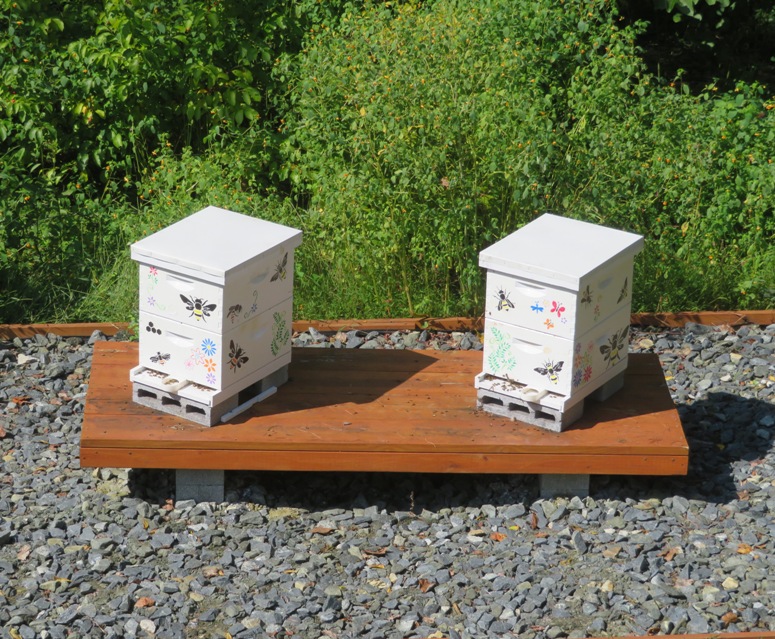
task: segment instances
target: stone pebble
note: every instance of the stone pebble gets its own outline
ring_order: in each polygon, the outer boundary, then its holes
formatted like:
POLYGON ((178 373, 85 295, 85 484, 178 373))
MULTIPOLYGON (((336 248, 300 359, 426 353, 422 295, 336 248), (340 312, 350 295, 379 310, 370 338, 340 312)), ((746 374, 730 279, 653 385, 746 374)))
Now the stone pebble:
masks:
MULTIPOLYGON (((775 455, 773 451, 775 374, 775 326, 728 328, 689 325, 682 329, 632 329, 630 351, 658 353, 692 451, 688 477, 592 477, 590 497, 540 499, 535 476, 228 472, 226 503, 177 501, 170 471, 79 468, 78 445, 94 342, 106 338, 98 333, 86 339, 42 335, 0 343, 0 628, 15 638, 130 637, 469 637, 512 636, 544 638, 775 630, 775 455)), ((323 348, 482 349, 481 336, 474 332, 396 331, 354 331, 326 334, 312 330, 293 336, 294 345, 323 348)))

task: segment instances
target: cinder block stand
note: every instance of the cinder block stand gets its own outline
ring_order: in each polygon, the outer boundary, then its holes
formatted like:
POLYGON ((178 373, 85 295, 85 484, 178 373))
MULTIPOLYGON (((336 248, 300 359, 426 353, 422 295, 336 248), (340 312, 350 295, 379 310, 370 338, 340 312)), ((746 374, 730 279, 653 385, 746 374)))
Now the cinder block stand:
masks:
POLYGON ((563 496, 572 496, 585 497, 589 495, 590 478, 590 474, 569 474, 565 475, 557 474, 545 474, 539 476, 539 485, 540 497, 545 499, 563 496))
POLYGON ((220 503, 224 501, 225 495, 225 471, 218 470, 177 469, 175 474, 176 480, 176 497, 177 501, 192 500, 199 502, 213 502, 220 503))

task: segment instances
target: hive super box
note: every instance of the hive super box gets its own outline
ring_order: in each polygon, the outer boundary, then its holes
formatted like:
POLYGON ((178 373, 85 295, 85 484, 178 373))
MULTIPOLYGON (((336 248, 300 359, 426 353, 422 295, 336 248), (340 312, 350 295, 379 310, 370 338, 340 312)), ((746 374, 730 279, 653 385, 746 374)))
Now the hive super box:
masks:
POLYGON ((581 416, 584 398, 595 392, 598 399, 604 399, 620 387, 627 362, 633 266, 634 255, 643 247, 643 238, 638 235, 551 214, 545 214, 480 253, 480 263, 487 271, 483 372, 475 378, 479 406, 491 412, 536 424, 559 432, 581 416))
POLYGON ((294 250, 302 242, 299 230, 214 207, 208 207, 132 245, 130 254, 139 264, 140 292, 139 337, 139 366, 131 371, 135 401, 209 425, 237 406, 239 392, 275 375, 287 369, 290 359, 294 250))

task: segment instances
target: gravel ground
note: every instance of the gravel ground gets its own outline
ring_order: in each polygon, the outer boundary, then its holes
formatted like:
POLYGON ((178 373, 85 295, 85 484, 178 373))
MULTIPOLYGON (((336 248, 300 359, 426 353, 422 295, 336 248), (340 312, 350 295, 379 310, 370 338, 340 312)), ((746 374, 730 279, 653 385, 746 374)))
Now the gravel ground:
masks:
MULTIPOLYGON (((688 478, 592 477, 590 498, 540 499, 535 476, 446 476, 401 474, 227 473, 227 503, 176 502, 172 472, 78 468, 79 436, 94 340, 46 336, 0 343, 0 631, 3 637, 380 637, 572 637, 775 630, 775 409, 775 326, 728 329, 691 325, 679 330, 632 331, 631 350, 658 352, 692 450, 688 478)), ((321 334, 314 331, 293 337, 297 346, 374 348, 481 348, 477 334, 420 332, 321 334)))

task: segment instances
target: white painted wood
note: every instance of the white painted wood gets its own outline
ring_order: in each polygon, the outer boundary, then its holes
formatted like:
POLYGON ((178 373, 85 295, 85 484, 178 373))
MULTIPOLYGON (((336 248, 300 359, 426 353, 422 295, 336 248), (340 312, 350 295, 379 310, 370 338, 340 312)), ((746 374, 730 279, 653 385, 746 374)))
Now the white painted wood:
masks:
POLYGON ((139 264, 140 317, 139 364, 149 370, 160 372, 187 384, 178 387, 179 395, 213 407, 227 401, 242 389, 290 363, 294 251, 301 241, 300 230, 215 207, 208 207, 132 245, 130 254, 139 264))
POLYGON ((139 363, 146 368, 166 373, 180 380, 185 380, 217 390, 233 385, 291 351, 290 333, 292 324, 292 302, 290 297, 276 306, 257 315, 252 319, 223 334, 217 333, 141 311, 139 321, 139 363))
MULTIPOLYGON (((599 377, 612 368, 626 366, 628 350, 629 309, 623 309, 608 320, 574 340, 535 331, 512 324, 490 319, 485 319, 484 346, 484 373, 505 379, 515 380, 537 391, 543 390, 569 396, 577 390, 588 385, 594 387, 599 377)), ((521 391, 515 395, 522 396, 525 391, 521 391)))
POLYGON ((228 276, 233 274, 236 270, 259 262, 281 244, 292 250, 301 243, 301 231, 293 228, 215 207, 210 206, 131 245, 131 257, 142 263, 163 268, 179 274, 225 285, 228 276))
POLYGON ((609 266, 611 262, 624 258, 632 259, 643 246, 642 236, 551 214, 545 214, 515 232, 484 250, 480 254, 479 264, 484 268, 571 290, 581 290, 583 278, 609 266))
POLYGON ((564 411, 570 410, 598 387, 626 369, 634 255, 644 246, 642 236, 546 213, 480 253, 480 265, 487 269, 483 373, 476 381, 477 387, 564 411))
POLYGON ((139 310, 215 332, 228 331, 267 309, 292 296, 294 260, 293 242, 288 241, 267 251, 261 259, 235 271, 227 277, 224 284, 216 283, 153 264, 143 262, 139 266, 139 310))
POLYGON ((582 289, 578 291, 559 287, 515 275, 491 270, 487 272, 486 306, 485 317, 572 339, 576 335, 587 332, 623 308, 630 308, 633 265, 631 256, 623 256, 602 269, 597 270, 582 279, 582 289))

